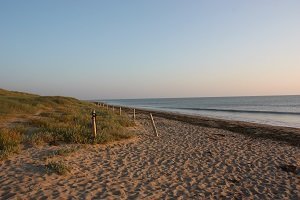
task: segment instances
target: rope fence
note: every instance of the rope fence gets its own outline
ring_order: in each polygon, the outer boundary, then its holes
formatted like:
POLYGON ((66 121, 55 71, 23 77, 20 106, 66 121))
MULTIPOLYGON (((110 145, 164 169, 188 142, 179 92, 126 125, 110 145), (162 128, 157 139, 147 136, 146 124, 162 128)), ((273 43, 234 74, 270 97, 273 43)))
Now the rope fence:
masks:
MULTIPOLYGON (((93 110, 92 115, 92 130, 93 136, 95 139, 97 134, 96 119, 96 112, 97 111, 93 110)), ((152 113, 149 113, 150 117, 150 120, 152 125, 153 131, 157 138, 159 136, 155 123, 152 113)), ((94 103, 98 106, 103 108, 107 110, 111 107, 113 113, 114 113, 115 107, 114 105, 109 106, 109 104, 107 104, 99 102, 94 103)), ((135 108, 131 108, 125 107, 127 109, 132 109, 133 111, 133 113, 132 118, 135 123, 136 119, 136 110, 135 108)), ((119 115, 122 116, 122 108, 120 105, 119 110, 119 115)))

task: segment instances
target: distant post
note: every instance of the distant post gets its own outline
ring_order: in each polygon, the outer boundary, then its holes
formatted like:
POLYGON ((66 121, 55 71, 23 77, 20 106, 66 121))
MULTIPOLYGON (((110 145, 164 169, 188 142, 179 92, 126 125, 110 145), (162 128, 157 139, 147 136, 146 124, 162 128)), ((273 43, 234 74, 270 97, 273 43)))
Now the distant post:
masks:
POLYGON ((135 113, 135 109, 133 109, 133 119, 135 122, 135 116, 136 118, 135 113))
POLYGON ((158 135, 157 128, 156 128, 152 114, 150 112, 150 116, 153 128, 154 132, 158 138, 158 135))
POLYGON ((119 110, 119 114, 121 117, 122 110, 120 106, 119 110))
POLYGON ((96 137, 97 132, 96 123, 96 112, 97 111, 93 110, 92 115, 92 128, 94 140, 96 137))

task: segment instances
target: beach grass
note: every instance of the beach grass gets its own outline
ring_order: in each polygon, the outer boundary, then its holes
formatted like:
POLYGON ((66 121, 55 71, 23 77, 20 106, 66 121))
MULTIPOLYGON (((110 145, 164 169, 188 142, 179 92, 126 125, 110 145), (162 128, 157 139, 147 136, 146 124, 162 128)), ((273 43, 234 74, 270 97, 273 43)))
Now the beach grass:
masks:
POLYGON ((22 140, 22 136, 18 130, 16 129, 0 129, 0 159, 4 159, 8 157, 10 154, 18 152, 20 148, 20 144, 22 140))
POLYGON ((0 150, 2 155, 8 155, 16 151, 21 143, 37 146, 46 144, 53 145, 58 145, 62 143, 73 144, 103 144, 109 142, 130 138, 134 135, 126 128, 134 125, 134 122, 125 115, 120 116, 89 102, 82 101, 69 97, 53 96, 41 96, 24 93, 8 91, 0 88, 0 123, 2 123, 2 127, 0 127, 0 150), (93 139, 91 123, 91 114, 92 110, 96 110, 97 116, 96 124, 97 126, 97 136, 93 139), (14 123, 16 121, 20 123, 14 123))

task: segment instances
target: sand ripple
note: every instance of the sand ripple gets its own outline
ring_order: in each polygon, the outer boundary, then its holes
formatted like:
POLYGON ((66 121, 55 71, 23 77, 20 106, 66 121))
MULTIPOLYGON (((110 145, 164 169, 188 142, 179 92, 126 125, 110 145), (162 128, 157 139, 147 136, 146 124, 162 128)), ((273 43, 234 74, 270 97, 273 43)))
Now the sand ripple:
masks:
POLYGON ((138 138, 132 141, 103 146, 95 146, 81 149, 75 154, 63 158, 72 168, 72 173, 65 176, 45 173, 43 157, 50 151, 57 148, 52 146, 24 150, 19 154, 0 164, 0 199, 42 199, 46 198, 85 199, 185 199, 248 199, 300 199, 300 174, 284 172, 279 166, 285 164, 300 166, 300 148, 279 142, 265 139, 255 139, 227 131, 211 128, 207 128, 162 118, 155 118, 160 137, 156 138, 153 134, 151 125, 148 116, 140 115, 138 120, 140 128, 138 138))

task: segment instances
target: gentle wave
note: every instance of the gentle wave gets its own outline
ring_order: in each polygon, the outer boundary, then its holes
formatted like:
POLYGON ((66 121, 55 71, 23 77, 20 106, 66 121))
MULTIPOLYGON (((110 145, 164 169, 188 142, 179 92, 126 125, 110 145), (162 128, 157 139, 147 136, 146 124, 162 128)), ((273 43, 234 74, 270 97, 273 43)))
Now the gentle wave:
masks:
MULTIPOLYGON (((190 110, 210 111, 221 112, 225 112, 242 113, 257 113, 268 114, 272 114, 293 115, 300 115, 300 113, 298 112, 289 112, 273 111, 263 111, 247 110, 242 110, 226 109, 218 109, 202 108, 172 108, 173 109, 190 110)), ((168 107, 169 108, 170 110, 170 107, 168 107)), ((166 106, 165 108, 167 108, 166 106)))
POLYGON ((264 124, 270 124, 270 125, 294 127, 300 128, 300 95, 296 96, 278 96, 244 97, 223 97, 201 98, 184 98, 162 99, 146 99, 124 100, 108 100, 109 103, 117 104, 125 106, 129 106, 133 107, 168 111, 181 113, 184 114, 198 115, 219 118, 233 120, 252 122, 264 124))

